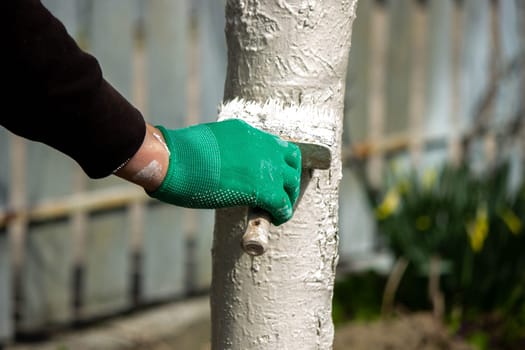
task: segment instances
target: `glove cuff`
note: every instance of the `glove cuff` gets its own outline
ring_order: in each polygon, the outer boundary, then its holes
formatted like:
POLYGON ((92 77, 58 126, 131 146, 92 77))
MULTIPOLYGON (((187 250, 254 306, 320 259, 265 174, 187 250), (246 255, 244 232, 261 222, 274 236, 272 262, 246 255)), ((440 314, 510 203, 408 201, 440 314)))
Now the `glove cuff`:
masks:
POLYGON ((200 197, 206 192, 217 189, 220 178, 220 157, 219 148, 215 136, 207 126, 185 128, 174 130, 168 130, 162 126, 156 126, 162 133, 170 153, 170 158, 167 173, 162 183, 158 189, 147 194, 162 201, 185 207, 203 207, 203 205, 195 202, 195 198, 200 197))

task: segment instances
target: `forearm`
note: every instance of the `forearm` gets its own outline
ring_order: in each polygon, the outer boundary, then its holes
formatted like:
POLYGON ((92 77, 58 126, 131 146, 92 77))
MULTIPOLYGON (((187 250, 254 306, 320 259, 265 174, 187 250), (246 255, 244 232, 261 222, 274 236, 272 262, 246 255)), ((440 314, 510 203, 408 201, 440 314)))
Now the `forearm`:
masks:
POLYGON ((0 114, 0 125, 25 138, 44 143, 66 154, 78 162, 89 177, 100 178, 108 176, 121 164, 135 153, 143 141, 145 133, 145 122, 140 112, 103 78, 101 69, 95 57, 80 49, 59 20, 52 15, 38 0, 19 0, 15 1, 0 1, 0 31, 5 49, 0 58, 2 69, 2 82, 7 87, 0 98, 4 112, 0 114))

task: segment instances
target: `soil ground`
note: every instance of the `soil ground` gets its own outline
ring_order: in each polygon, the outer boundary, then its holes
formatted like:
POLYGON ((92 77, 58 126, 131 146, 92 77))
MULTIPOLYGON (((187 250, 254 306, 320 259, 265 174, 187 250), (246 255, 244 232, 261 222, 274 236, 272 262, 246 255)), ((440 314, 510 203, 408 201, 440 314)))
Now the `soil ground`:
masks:
POLYGON ((443 325, 436 321, 432 315, 428 313, 415 313, 417 314, 405 315, 393 319, 376 321, 371 323, 363 324, 349 323, 336 329, 335 335, 334 350, 344 350, 348 349, 355 350, 472 350, 471 347, 458 339, 454 339, 446 330, 443 325))
MULTIPOLYGON (((207 296, 196 299, 165 306, 135 315, 109 321, 87 329, 73 330, 58 334, 43 342, 19 343, 7 346, 6 350, 156 350, 210 350, 210 333, 209 302, 207 296)), ((469 346, 450 336, 442 325, 434 319, 430 313, 403 314, 391 319, 384 319, 368 323, 350 322, 335 328, 334 350, 471 350, 469 346)))
MULTIPOLYGON (((417 313, 419 314, 406 315, 388 320, 382 320, 369 323, 349 323, 336 328, 334 350, 473 350, 468 345, 450 336, 442 326, 428 313, 417 313)), ((191 325, 178 336, 171 339, 167 339, 157 344, 152 350, 170 350, 174 349, 189 350, 210 350, 209 340, 210 335, 209 331, 210 325, 208 320, 191 325)))

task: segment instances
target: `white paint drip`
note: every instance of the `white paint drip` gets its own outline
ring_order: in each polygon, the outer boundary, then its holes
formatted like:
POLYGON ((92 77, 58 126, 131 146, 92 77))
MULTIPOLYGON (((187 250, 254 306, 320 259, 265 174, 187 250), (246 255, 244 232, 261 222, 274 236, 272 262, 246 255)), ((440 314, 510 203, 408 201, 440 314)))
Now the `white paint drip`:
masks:
POLYGON ((141 182, 150 182, 157 178, 161 177, 162 173, 162 166, 157 160, 153 160, 145 167, 138 172, 133 176, 132 181, 141 182))

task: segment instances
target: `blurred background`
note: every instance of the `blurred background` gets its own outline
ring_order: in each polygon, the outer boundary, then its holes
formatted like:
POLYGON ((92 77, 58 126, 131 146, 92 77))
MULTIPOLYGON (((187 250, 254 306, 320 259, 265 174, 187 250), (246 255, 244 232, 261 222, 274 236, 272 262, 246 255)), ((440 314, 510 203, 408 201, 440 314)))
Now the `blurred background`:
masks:
MULTIPOLYGON (((390 349, 525 349, 525 240, 525 0, 360 0, 353 29, 345 102, 344 169, 340 195, 340 255, 334 299, 335 349, 375 349, 388 342, 390 349)), ((161 308, 171 314, 160 323, 167 327, 179 318, 200 319, 180 331, 200 344, 188 345, 168 328, 179 345, 146 336, 158 321, 138 323, 128 335, 112 336, 115 348, 153 348, 159 341, 163 348, 205 349, 208 343, 207 292, 210 285, 213 211, 178 208, 148 199, 143 191, 116 178, 94 181, 87 178, 74 162, 44 145, 27 142, 0 128, 0 345, 20 349, 51 341, 51 335, 65 331, 83 331, 112 320, 141 317, 161 308)), ((224 0, 44 0, 44 4, 60 19, 80 45, 99 59, 106 79, 141 110, 148 121, 174 128, 215 119, 223 91, 226 66, 224 27, 224 0)))

